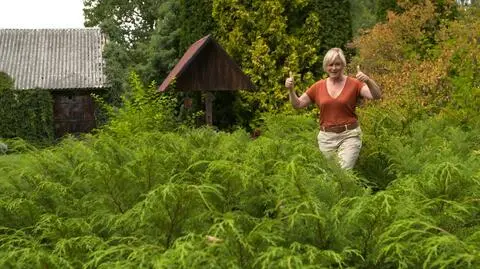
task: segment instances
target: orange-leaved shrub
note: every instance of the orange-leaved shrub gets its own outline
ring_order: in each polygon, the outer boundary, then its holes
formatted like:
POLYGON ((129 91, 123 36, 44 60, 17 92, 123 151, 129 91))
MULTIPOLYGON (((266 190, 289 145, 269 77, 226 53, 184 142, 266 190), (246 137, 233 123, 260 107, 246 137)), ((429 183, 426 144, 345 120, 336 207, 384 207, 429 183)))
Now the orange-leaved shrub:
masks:
POLYGON ((378 24, 372 29, 360 36, 353 42, 353 46, 357 48, 359 55, 353 62, 352 66, 360 65, 364 71, 374 78, 382 86, 384 98, 382 106, 393 107, 409 113, 413 111, 435 111, 448 101, 451 93, 445 82, 450 68, 453 50, 441 48, 437 35, 449 21, 443 18, 450 17, 452 1, 445 1, 443 8, 439 8, 440 4, 428 0, 424 1, 400 1, 399 4, 405 11, 399 15, 389 11, 387 23, 378 24), (443 13, 438 12, 443 9, 443 13))

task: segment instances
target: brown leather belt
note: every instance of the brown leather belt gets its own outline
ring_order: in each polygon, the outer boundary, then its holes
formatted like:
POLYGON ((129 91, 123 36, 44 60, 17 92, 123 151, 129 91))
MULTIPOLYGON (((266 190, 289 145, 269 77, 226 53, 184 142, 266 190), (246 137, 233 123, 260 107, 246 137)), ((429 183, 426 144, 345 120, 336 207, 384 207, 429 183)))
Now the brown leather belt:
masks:
POLYGON ((321 131, 328 132, 341 133, 345 131, 354 129, 358 127, 358 122, 356 122, 354 123, 342 125, 330 126, 328 127, 320 126, 321 131))

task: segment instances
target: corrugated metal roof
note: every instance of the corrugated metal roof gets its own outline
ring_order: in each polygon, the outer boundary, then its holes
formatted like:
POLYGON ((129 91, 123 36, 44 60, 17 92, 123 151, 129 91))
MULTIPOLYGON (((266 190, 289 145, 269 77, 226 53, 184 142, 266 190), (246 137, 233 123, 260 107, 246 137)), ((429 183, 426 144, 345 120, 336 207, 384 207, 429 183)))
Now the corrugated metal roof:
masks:
POLYGON ((158 91, 162 92, 166 90, 172 81, 180 75, 186 68, 192 60, 201 50, 211 39, 211 35, 207 35, 194 43, 190 46, 182 57, 173 69, 159 87, 158 91))
POLYGON ((30 89, 39 88, 52 90, 67 89, 84 89, 105 88, 107 83, 104 71, 104 62, 102 56, 102 52, 105 42, 105 37, 98 28, 86 28, 82 29, 0 29, 0 71, 7 73, 15 79, 15 89, 30 89))

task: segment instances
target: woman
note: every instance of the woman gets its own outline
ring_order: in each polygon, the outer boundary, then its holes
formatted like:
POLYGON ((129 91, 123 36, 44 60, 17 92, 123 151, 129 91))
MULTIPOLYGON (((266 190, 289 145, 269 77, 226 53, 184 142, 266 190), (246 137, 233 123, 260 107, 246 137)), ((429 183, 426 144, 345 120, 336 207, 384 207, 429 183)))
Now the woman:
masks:
POLYGON ((348 77, 343 73, 346 66, 346 61, 343 52, 340 48, 332 48, 326 54, 323 61, 323 70, 328 73, 328 78, 316 82, 304 93, 299 98, 294 91, 294 81, 292 75, 286 79, 285 85, 289 90, 289 98, 294 108, 305 108, 313 102, 320 108, 320 131, 317 137, 320 151, 328 158, 338 156, 341 167, 345 169, 352 169, 358 157, 362 145, 361 136, 362 132, 357 120, 357 116, 355 110, 358 98, 377 99, 381 98, 381 92, 379 86, 370 78, 357 68, 356 78, 348 77))

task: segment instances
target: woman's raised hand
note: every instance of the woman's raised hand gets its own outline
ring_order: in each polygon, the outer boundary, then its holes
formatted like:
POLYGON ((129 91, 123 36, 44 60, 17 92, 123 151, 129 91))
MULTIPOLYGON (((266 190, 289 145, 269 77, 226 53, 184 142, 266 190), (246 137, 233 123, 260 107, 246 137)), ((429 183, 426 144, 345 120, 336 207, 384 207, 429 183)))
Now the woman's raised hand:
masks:
POLYGON ((367 82, 370 78, 360 70, 360 66, 358 64, 357 66, 357 71, 356 78, 361 81, 363 82, 367 82))
POLYGON ((292 89, 294 88, 294 81, 293 72, 290 71, 289 73, 289 77, 286 79, 285 83, 285 87, 291 90, 292 89))

